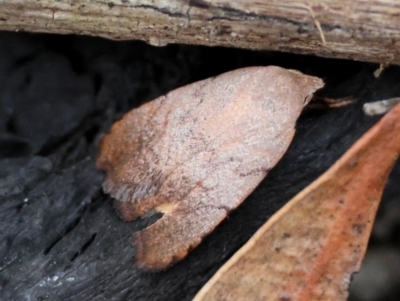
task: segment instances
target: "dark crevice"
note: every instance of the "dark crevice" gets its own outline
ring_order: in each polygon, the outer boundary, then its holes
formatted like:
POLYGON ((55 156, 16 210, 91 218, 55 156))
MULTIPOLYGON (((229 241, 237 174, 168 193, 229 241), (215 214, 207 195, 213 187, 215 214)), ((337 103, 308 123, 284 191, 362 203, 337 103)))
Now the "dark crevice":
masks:
POLYGON ((94 212, 98 211, 105 202, 109 202, 112 203, 112 199, 105 195, 102 189, 101 185, 99 185, 99 186, 94 192, 89 205, 87 208, 88 212, 88 214, 92 214, 94 212))
POLYGON ((57 237, 48 247, 44 249, 43 254, 46 255, 50 252, 53 247, 65 236, 61 236, 61 235, 57 237))
POLYGON ((28 143, 22 139, 10 137, 2 138, 0 136, 0 158, 14 158, 26 156, 30 154, 31 153, 31 149, 28 143))
POLYGON ((210 3, 205 2, 207 1, 201 0, 189 0, 189 5, 192 6, 200 8, 207 9, 210 7, 210 3))
POLYGON ((79 253, 80 252, 75 252, 73 256, 71 257, 70 261, 72 262, 78 257, 79 253))
POLYGON ((46 248, 44 250, 43 254, 46 255, 50 252, 53 247, 60 241, 78 225, 81 219, 81 216, 78 217, 68 224, 63 234, 56 237, 52 243, 46 248))
POLYGON ((86 251, 89 246, 93 243, 97 235, 97 233, 94 233, 91 237, 81 248, 80 252, 79 252, 81 256, 85 251, 86 251))
POLYGON ((30 54, 29 55, 23 56, 15 61, 13 68, 19 68, 26 65, 27 64, 31 62, 37 58, 37 53, 35 52, 30 54))
POLYGON ((17 132, 16 128, 14 115, 10 115, 7 121, 6 126, 6 131, 7 133, 16 134, 17 132))
POLYGON ((98 124, 93 124, 89 126, 87 130, 86 130, 84 135, 88 144, 89 144, 93 143, 95 139, 98 135, 101 130, 100 125, 98 124))
POLYGON ((94 233, 82 246, 80 250, 80 251, 75 252, 73 256, 72 256, 70 260, 71 262, 75 261, 78 257, 79 256, 85 253, 85 252, 94 241, 97 235, 97 233, 94 233))
POLYGON ((156 222, 163 217, 164 214, 159 212, 155 212, 154 210, 149 210, 145 215, 141 217, 140 221, 142 222, 140 224, 141 226, 139 230, 139 231, 144 229, 147 228, 152 225, 156 222))

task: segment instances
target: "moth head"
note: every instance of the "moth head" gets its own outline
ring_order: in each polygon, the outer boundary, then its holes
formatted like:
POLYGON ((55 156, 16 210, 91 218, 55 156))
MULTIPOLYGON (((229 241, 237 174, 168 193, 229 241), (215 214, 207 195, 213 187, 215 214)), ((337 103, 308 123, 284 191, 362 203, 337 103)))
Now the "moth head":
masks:
POLYGON ((307 75, 295 70, 289 70, 293 76, 292 78, 301 89, 304 93, 304 97, 303 106, 306 106, 311 100, 313 98, 314 92, 320 89, 324 86, 324 82, 319 78, 313 76, 307 75))

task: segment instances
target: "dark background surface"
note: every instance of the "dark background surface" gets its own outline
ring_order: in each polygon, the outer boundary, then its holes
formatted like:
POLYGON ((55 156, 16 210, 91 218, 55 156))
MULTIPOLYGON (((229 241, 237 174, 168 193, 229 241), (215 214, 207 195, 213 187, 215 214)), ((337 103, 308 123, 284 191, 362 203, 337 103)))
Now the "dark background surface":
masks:
MULTIPOLYGON (((258 228, 293 196, 331 166, 380 116, 366 117, 362 111, 362 103, 400 96, 400 67, 389 67, 378 80, 372 76, 378 65, 270 52, 257 52, 233 49, 175 45, 159 48, 152 47, 141 42, 115 42, 86 37, 0 33, 0 300, 190 300, 226 260, 245 243, 258 228), (294 69, 324 78, 326 86, 317 96, 334 98, 353 97, 358 101, 342 108, 306 111, 299 119, 295 138, 284 158, 242 205, 236 210, 184 260, 164 272, 144 273, 137 269, 130 239, 131 233, 150 225, 155 216, 124 224, 115 214, 110 197, 102 193, 101 184, 105 176, 94 167, 97 149, 100 138, 124 112, 182 85, 245 66, 271 64, 294 69)), ((400 283, 400 166, 398 162, 389 180, 363 267, 352 285, 350 301, 398 300, 400 283)))

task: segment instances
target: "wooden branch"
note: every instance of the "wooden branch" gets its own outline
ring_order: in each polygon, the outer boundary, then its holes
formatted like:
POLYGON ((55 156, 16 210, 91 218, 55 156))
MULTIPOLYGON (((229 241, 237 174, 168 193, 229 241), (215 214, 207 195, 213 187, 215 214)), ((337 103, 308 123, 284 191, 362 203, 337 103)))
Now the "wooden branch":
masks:
POLYGON ((162 46, 172 43, 178 43, 286 51, 330 57, 369 61, 383 64, 400 64, 400 3, 396 0, 307 0, 294 1, 290 0, 269 1, 235 0, 76 0, 2 0, 0 4, 0 30, 7 30, 69 34, 69 33, 99 36, 116 40, 139 39, 156 46, 162 46))

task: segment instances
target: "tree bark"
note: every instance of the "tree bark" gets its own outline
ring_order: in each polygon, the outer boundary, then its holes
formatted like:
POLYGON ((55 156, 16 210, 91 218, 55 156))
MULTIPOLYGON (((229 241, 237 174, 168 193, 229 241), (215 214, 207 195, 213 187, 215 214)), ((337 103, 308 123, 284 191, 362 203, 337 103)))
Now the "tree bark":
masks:
POLYGON ((144 40, 154 46, 162 46, 172 43, 178 43, 285 51, 329 57, 369 61, 383 64, 400 64, 400 3, 395 0, 303 0, 299 1, 285 0, 273 1, 227 0, 51 0, 3 0, 0 4, 0 30, 6 30, 93 35, 118 40, 137 39, 144 40))

